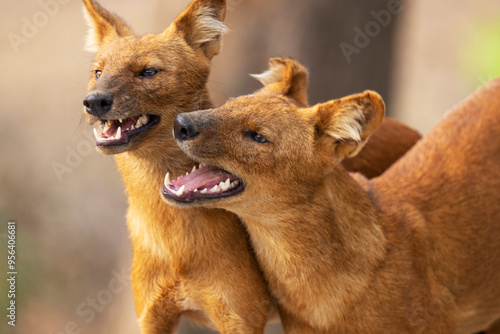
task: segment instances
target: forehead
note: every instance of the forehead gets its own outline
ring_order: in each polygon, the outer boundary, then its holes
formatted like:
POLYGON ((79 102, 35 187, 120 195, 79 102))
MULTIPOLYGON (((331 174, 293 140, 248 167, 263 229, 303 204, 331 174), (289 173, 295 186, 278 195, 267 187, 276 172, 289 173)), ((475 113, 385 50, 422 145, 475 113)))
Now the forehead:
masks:
POLYGON ((151 62, 172 58, 173 53, 185 52, 181 46, 181 42, 172 37, 167 38, 161 35, 148 34, 143 36, 128 36, 115 40, 105 47, 96 57, 96 62, 104 62, 111 64, 122 65, 126 63, 142 64, 146 64, 150 65, 151 62))
POLYGON ((272 125, 276 123, 295 122, 302 120, 299 110, 290 98, 282 96, 258 94, 256 95, 249 95, 230 100, 220 108, 219 112, 231 118, 256 125, 272 125))

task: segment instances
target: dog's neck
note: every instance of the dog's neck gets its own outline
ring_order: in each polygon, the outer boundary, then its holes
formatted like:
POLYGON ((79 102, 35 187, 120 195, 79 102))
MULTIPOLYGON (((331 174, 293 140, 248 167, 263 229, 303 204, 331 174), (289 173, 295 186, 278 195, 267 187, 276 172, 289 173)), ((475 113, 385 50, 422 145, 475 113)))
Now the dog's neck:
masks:
POLYGON ((182 210, 168 205, 161 199, 160 188, 164 181, 165 176, 168 171, 173 178, 184 174, 193 168, 194 162, 179 149, 171 132, 177 113, 188 112, 198 109, 207 109, 214 106, 208 96, 208 92, 200 92, 198 99, 194 97, 190 101, 199 101, 199 103, 182 106, 176 108, 169 106, 170 110, 162 116, 164 124, 172 124, 168 129, 158 134, 155 138, 136 150, 116 155, 115 160, 122 176, 128 197, 129 208, 127 218, 132 239, 135 239, 134 245, 145 244, 149 243, 154 244, 154 240, 147 240, 147 234, 151 232, 156 234, 169 233, 169 229, 174 228, 174 221, 179 222, 179 217, 185 217, 184 221, 189 221, 189 214, 195 214, 198 210, 182 210), (136 221, 139 216, 141 221, 136 221))
POLYGON ((377 223, 378 212, 365 192, 359 185, 342 167, 337 167, 326 181, 310 195, 312 200, 305 202, 302 197, 297 197, 297 202, 278 210, 279 205, 269 205, 256 200, 252 208, 247 208, 241 212, 235 211, 243 220, 248 228, 261 266, 266 274, 273 294, 285 305, 300 305, 306 318, 322 313, 320 305, 331 305, 331 317, 342 316, 337 310, 346 310, 363 296, 375 274, 376 268, 380 268, 385 258, 386 244, 384 233, 377 223))

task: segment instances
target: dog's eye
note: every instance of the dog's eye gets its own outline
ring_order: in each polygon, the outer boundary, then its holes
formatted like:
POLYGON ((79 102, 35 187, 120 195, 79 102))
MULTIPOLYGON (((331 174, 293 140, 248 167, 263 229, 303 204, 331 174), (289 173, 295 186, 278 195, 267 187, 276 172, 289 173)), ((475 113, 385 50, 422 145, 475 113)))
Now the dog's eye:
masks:
POLYGON ((154 68, 148 68, 140 72, 139 76, 142 77, 152 77, 159 73, 159 70, 154 68))
POLYGON ((265 136, 256 132, 250 131, 252 132, 248 132, 248 136, 254 141, 261 144, 265 143, 269 143, 269 142, 265 137, 265 136))
POLYGON ((96 70, 94 73, 96 81, 97 80, 100 78, 100 77, 102 73, 102 71, 100 70, 96 70))

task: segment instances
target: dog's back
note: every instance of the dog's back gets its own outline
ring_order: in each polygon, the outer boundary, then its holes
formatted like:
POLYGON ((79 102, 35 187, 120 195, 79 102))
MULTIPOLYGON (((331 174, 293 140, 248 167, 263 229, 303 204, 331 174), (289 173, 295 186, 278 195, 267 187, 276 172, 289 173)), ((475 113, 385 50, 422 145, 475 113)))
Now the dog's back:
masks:
POLYGON ((405 158, 398 162, 383 175, 372 182, 382 197, 390 197, 390 201, 378 200, 382 210, 396 216, 401 214, 400 203, 404 201, 409 210, 405 210, 405 221, 410 223, 417 239, 425 240, 426 260, 433 273, 428 279, 451 291, 455 291, 458 318, 468 319, 459 325, 459 333, 469 333, 476 328, 489 324, 500 317, 500 79, 490 83, 467 100, 460 107, 445 117, 405 158))

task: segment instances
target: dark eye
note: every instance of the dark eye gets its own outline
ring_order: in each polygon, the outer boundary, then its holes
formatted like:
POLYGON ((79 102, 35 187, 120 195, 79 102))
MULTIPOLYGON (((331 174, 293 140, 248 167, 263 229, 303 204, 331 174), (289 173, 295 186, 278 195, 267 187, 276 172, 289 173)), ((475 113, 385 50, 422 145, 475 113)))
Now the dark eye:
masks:
POLYGON ((248 134, 251 139, 256 142, 261 144, 265 143, 269 143, 269 142, 265 137, 264 135, 254 132, 249 132, 248 134))
POLYGON ((95 78, 97 81, 100 77, 102 73, 102 71, 100 70, 95 70, 94 75, 95 73, 95 78))
POLYGON ((148 68, 140 72, 139 76, 142 77, 152 77, 159 73, 159 70, 154 68, 148 68))

